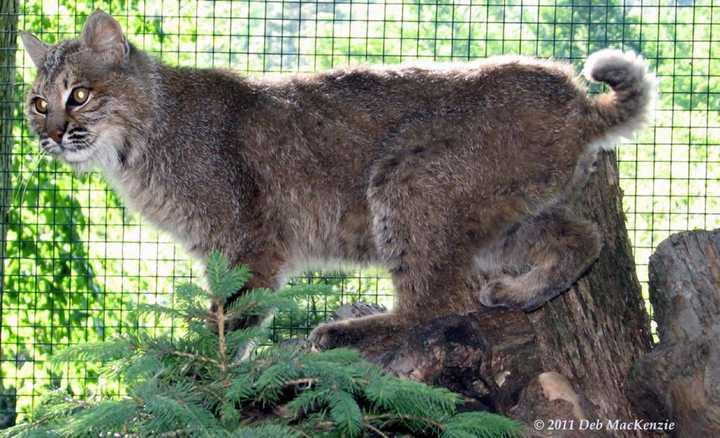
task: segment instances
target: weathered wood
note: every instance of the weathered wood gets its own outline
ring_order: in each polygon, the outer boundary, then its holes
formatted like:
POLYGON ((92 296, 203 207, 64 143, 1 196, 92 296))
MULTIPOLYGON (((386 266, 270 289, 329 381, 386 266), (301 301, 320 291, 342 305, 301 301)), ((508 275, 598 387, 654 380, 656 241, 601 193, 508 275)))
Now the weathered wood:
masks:
MULTIPOLYGON (((487 408, 524 421, 533 429, 534 420, 544 420, 546 428, 550 420, 575 420, 574 429, 541 434, 537 436, 593 436, 586 431, 578 431, 579 420, 635 420, 636 416, 623 392, 623 383, 632 364, 651 348, 648 322, 625 225, 614 154, 605 154, 583 197, 573 207, 580 215, 597 223, 603 237, 603 248, 599 259, 572 289, 531 313, 482 308, 467 315, 442 317, 418 327, 361 340, 353 346, 360 349, 366 357, 394 373, 431 384, 445 386, 465 396, 470 408, 487 408)), ((603 431, 596 436, 646 436, 643 431, 603 431)))
POLYGON ((478 408, 505 411, 514 405, 511 394, 520 392, 534 375, 527 379, 518 378, 539 369, 540 360, 536 355, 535 336, 527 316, 521 312, 492 310, 487 312, 475 312, 465 316, 454 315, 435 319, 427 324, 402 333, 388 332, 378 337, 370 337, 360 340, 354 347, 359 348, 367 359, 398 375, 446 387, 467 397, 468 401, 478 408), (517 369, 517 376, 510 377, 503 373, 495 375, 493 370, 517 369))
POLYGON ((660 244, 650 259, 650 297, 654 307, 660 343, 636 364, 628 380, 627 393, 639 412, 652 421, 672 420, 677 422, 676 436, 687 437, 720 436, 720 230, 686 232, 673 235, 660 244))

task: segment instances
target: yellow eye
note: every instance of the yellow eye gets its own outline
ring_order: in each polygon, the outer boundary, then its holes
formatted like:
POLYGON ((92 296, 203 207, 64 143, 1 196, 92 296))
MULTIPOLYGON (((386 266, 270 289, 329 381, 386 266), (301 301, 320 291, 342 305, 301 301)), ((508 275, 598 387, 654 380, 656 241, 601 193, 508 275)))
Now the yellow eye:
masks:
POLYGON ((34 106, 37 112, 41 114, 46 114, 48 109, 48 105, 47 101, 41 98, 36 98, 34 101, 34 106))
POLYGON ((89 96, 89 89, 82 87, 76 87, 72 92, 71 96, 72 100, 71 104, 80 105, 86 102, 89 96))

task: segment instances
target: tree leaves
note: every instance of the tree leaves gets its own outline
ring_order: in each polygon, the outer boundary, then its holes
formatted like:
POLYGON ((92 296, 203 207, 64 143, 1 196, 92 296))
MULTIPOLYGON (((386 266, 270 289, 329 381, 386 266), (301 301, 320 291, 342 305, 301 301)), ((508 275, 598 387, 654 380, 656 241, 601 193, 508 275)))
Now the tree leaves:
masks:
POLYGON ((250 277, 251 274, 248 268, 243 266, 232 268, 227 259, 220 252, 214 251, 208 256, 206 272, 206 276, 209 287, 209 292, 212 298, 223 302, 234 294, 237 293, 250 277))
POLYGON ((343 435, 350 437, 359 436, 363 428, 363 415, 361 410, 357 403, 351 394, 343 391, 339 391, 331 394, 328 399, 330 407, 330 415, 333 420, 338 431, 343 435))
POLYGON ((263 425, 237 428, 230 436, 234 438, 297 438, 301 436, 298 432, 287 426, 275 424, 265 424, 263 425))
POLYGON ((445 429, 442 433, 441 438, 512 438, 524 436, 523 428, 517 423, 507 418, 485 412, 467 412, 454 415, 444 425, 445 429))
POLYGON ((143 306, 142 311, 151 311, 163 316, 173 315, 186 322, 186 333, 178 335, 127 335, 105 342, 73 346, 56 356, 57 361, 99 361, 103 372, 118 375, 127 384, 128 396, 118 400, 99 394, 88 400, 77 399, 69 393, 51 392, 37 411, 32 423, 18 426, 1 433, 5 436, 28 436, 34 434, 64 436, 93 436, 118 432, 148 436, 167 434, 203 437, 265 437, 321 436, 350 438, 363 436, 369 431, 391 430, 423 435, 463 438, 467 436, 509 436, 521 429, 514 421, 490 415, 456 414, 459 397, 446 389, 436 388, 386 375, 377 367, 365 361, 356 350, 342 349, 314 352, 303 349, 267 344, 267 330, 261 326, 253 326, 226 333, 223 327, 215 324, 230 317, 244 318, 278 308, 293 310, 295 299, 314 292, 307 287, 271 293, 267 290, 253 290, 240 297, 236 303, 225 307, 225 298, 247 283, 249 270, 231 267, 221 255, 214 252, 208 261, 210 292, 191 284, 179 287, 176 307, 161 305, 143 306), (213 313, 205 310, 212 299, 218 310, 213 313))

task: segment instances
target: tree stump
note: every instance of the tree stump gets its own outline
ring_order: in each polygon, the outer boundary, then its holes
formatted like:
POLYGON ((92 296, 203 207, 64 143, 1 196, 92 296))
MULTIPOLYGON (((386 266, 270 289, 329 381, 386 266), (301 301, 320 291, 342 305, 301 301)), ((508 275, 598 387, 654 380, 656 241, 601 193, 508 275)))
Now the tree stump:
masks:
MULTIPOLYGON (((651 346, 648 320, 635 270, 635 265, 625 225, 614 154, 606 153, 599 158, 599 168, 586 189, 586 194, 572 206, 581 216, 596 222, 603 238, 603 248, 598 261, 570 290, 531 313, 482 308, 467 315, 442 317, 421 326, 360 341, 354 347, 362 351, 365 357, 395 374, 436 385, 444 386, 465 396, 467 409, 488 409, 524 421, 537 436, 593 436, 588 430, 579 430, 580 420, 634 420, 636 416, 623 392, 623 384, 630 368, 651 346), (565 424, 554 420, 569 420, 565 424), (551 426, 562 430, 550 431, 551 426)), ((593 434, 600 436, 647 436, 641 431, 600 431, 593 434)))
POLYGON ((673 235, 661 243, 650 259, 650 297, 654 307, 660 343, 636 364, 628 380, 627 394, 639 412, 651 421, 673 420, 678 424, 673 436, 690 437, 705 437, 720 436, 720 230, 685 232, 673 235))

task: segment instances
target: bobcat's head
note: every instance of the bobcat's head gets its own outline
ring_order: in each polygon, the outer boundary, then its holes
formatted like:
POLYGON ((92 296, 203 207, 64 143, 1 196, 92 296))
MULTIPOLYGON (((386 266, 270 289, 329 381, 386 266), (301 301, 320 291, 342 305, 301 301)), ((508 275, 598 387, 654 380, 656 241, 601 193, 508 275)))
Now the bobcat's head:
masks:
POLYGON ((77 39, 64 40, 54 45, 48 45, 30 33, 22 32, 21 37, 26 50, 37 68, 37 76, 27 99, 27 114, 31 129, 38 134, 42 150, 81 169, 97 166, 113 166, 122 161, 129 147, 127 136, 132 129, 141 130, 142 112, 147 111, 149 95, 137 68, 131 65, 131 56, 135 51, 125 38, 118 22, 104 12, 98 10, 88 17, 81 36, 77 39))

